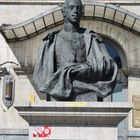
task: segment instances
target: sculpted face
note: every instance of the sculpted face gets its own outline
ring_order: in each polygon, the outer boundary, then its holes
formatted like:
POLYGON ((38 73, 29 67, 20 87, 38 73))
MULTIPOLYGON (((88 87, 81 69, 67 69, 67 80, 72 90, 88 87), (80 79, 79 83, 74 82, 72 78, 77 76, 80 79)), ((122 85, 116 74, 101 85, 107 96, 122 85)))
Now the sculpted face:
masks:
POLYGON ((73 23, 79 23, 80 21, 80 19, 82 15, 82 5, 81 0, 65 0, 64 9, 64 14, 65 20, 70 22, 73 23))

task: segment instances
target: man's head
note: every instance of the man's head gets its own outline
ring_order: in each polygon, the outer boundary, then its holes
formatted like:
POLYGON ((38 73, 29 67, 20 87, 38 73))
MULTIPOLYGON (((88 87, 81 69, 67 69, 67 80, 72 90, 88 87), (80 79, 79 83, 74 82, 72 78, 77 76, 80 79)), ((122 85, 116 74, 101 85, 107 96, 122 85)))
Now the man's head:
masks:
POLYGON ((81 22, 80 21, 80 19, 82 15, 83 8, 81 0, 65 0, 64 7, 63 8, 65 21, 67 21, 73 23, 73 24, 81 22))

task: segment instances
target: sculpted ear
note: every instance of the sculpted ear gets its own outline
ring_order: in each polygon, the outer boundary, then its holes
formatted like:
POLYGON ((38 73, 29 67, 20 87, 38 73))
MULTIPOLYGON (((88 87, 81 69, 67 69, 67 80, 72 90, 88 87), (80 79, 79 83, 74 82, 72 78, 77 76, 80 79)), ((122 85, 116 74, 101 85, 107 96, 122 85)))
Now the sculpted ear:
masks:
POLYGON ((64 18, 66 16, 65 13, 65 9, 66 7, 64 3, 62 7, 62 11, 64 18))
POLYGON ((84 14, 84 6, 82 4, 82 17, 84 14))

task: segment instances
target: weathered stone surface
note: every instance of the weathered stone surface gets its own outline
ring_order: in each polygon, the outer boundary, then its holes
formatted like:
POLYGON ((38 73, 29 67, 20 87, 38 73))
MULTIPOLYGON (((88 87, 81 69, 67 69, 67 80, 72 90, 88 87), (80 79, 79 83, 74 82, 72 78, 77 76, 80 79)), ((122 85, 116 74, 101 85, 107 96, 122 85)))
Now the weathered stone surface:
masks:
POLYGON ((96 103, 84 102, 45 102, 47 103, 35 104, 30 106, 28 105, 21 106, 20 104, 15 106, 21 116, 27 120, 30 125, 34 124, 34 125, 47 123, 49 125, 74 125, 72 126, 79 125, 93 125, 100 126, 106 125, 110 126, 111 125, 116 126, 122 119, 126 117, 132 106, 128 103, 104 103, 94 102, 96 103), (32 116, 32 119, 29 118, 32 116))

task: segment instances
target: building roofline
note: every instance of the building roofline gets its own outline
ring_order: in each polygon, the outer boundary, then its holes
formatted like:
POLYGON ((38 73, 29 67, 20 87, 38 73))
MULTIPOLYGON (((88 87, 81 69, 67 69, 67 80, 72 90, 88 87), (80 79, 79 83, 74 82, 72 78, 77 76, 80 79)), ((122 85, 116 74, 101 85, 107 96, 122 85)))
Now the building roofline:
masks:
MULTIPOLYGON (((13 41, 18 41, 27 39, 39 34, 49 29, 57 26, 62 24, 63 23, 63 19, 62 6, 58 6, 48 11, 46 11, 28 20, 18 24, 14 25, 10 25, 2 24, 4 25, 0 26, 0 30, 3 35, 6 39, 6 40, 10 42, 13 41)), ((114 5, 108 4, 98 3, 94 2, 96 3, 89 4, 91 3, 83 4, 84 8, 84 14, 82 18, 84 20, 101 20, 115 25, 125 29, 134 33, 138 35, 140 35, 140 16, 139 16, 120 7, 118 7, 114 5)))
MULTIPOLYGON (((56 5, 61 4, 65 1, 63 0, 46 0, 48 1, 44 0, 37 0, 39 1, 33 0, 17 0, 19 1, 15 0, 0 0, 0 4, 7 4, 5 5, 12 4, 17 4, 21 5, 19 4, 24 5, 24 4, 27 5, 37 5, 35 4, 41 5, 45 5, 43 4, 50 5, 56 5)), ((132 1, 128 0, 130 1, 126 0, 98 0, 98 2, 103 3, 117 4, 124 5, 140 5, 140 1, 138 0, 130 0, 132 1)), ((95 2, 96 0, 82 0, 83 2, 83 4, 89 3, 93 3, 93 1, 95 2)))

